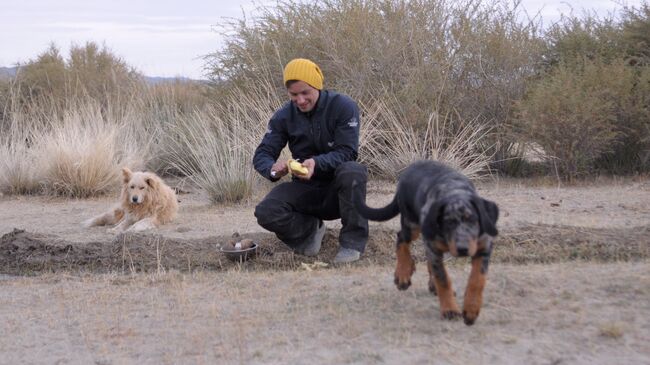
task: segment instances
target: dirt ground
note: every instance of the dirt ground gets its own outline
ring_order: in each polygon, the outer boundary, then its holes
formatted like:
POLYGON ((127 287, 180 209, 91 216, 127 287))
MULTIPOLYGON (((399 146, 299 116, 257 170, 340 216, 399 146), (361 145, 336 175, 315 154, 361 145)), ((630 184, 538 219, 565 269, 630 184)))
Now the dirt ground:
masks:
MULTIPOLYGON (((437 298, 428 293, 422 246, 416 242, 414 253, 419 262, 411 289, 399 292, 392 283, 394 238, 399 222, 371 223, 371 239, 361 261, 351 265, 319 267, 314 262, 329 263, 337 249, 338 220, 329 222, 322 252, 314 259, 295 255, 256 223, 252 213, 256 199, 241 205, 214 205, 197 189, 181 195, 178 220, 146 234, 114 236, 101 227, 82 229, 80 222, 111 207, 114 197, 80 200, 27 196, 0 196, 0 334, 0 364, 31 363, 86 364, 159 363, 332 364, 418 363, 462 364, 471 363, 508 364, 605 364, 650 363, 650 178, 602 180, 571 186, 525 181, 501 180, 478 183, 480 194, 500 204, 499 236, 488 279, 482 312, 475 326, 440 320, 437 298), (257 258, 243 263, 230 262, 217 249, 236 232, 260 243, 257 258)), ((460 303, 469 271, 466 260, 447 261, 460 303)), ((393 185, 374 181, 369 188, 369 206, 381 206, 392 200, 393 185)))

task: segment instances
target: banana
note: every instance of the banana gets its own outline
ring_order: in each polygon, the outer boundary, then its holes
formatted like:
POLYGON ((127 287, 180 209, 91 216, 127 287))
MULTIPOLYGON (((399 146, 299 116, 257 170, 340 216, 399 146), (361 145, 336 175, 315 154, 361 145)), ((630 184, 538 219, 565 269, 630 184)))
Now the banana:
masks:
POLYGON ((309 170, 305 167, 299 162, 293 159, 289 159, 287 163, 289 169, 292 174, 301 175, 307 175, 309 170))

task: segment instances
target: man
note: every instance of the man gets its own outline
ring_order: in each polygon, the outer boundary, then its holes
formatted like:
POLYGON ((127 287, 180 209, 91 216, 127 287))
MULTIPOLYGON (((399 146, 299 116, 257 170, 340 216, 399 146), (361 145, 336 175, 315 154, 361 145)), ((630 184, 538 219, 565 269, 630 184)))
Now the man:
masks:
POLYGON ((368 237, 368 221, 357 213, 352 202, 352 181, 358 182, 354 189, 365 198, 367 177, 366 168, 355 161, 358 155, 359 135, 359 111, 355 102, 345 95, 323 89, 323 74, 315 63, 306 59, 294 59, 284 67, 284 81, 290 100, 274 114, 269 123, 267 131, 255 152, 253 162, 255 169, 264 177, 274 182, 290 172, 286 161, 278 159, 283 148, 288 143, 292 157, 300 162, 308 170, 304 175, 292 174, 291 181, 280 183, 255 207, 255 216, 261 226, 275 233, 277 237, 299 254, 314 256, 318 254, 325 231, 323 220, 341 219, 342 226, 339 237, 339 248, 334 263, 356 262, 364 251, 368 237))

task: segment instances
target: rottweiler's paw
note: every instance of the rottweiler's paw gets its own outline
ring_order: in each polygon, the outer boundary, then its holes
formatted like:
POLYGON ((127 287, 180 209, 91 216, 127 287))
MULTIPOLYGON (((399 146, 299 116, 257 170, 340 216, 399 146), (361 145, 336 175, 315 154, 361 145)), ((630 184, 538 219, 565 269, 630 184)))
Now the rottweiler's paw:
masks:
POLYGON ((451 320, 457 320, 461 318, 461 314, 459 311, 455 310, 446 310, 448 311, 443 311, 441 314, 442 319, 451 320))
POLYGON ((435 296, 437 296, 437 290, 435 284, 435 283, 430 282, 428 286, 429 291, 435 296))
POLYGON ((474 313, 471 313, 467 311, 463 311, 463 315, 462 313, 463 319, 465 324, 469 326, 473 325, 478 317, 478 312, 474 313))
POLYGON ((400 290, 404 290, 408 289, 411 285, 411 282, 410 278, 405 279, 401 279, 396 275, 394 279, 394 282, 398 289, 400 290))

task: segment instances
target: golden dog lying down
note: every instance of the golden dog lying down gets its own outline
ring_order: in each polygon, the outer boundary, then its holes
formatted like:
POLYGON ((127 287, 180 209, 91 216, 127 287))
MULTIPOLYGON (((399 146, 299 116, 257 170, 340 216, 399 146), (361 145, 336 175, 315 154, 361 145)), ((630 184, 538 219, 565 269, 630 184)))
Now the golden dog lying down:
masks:
POLYGON ((154 228, 171 221, 175 218, 178 208, 176 193, 156 175, 150 172, 133 172, 125 166, 122 170, 123 178, 123 187, 121 193, 120 202, 118 206, 103 214, 87 220, 82 224, 86 227, 110 225, 118 224, 109 230, 114 233, 125 231, 141 231, 154 228))

